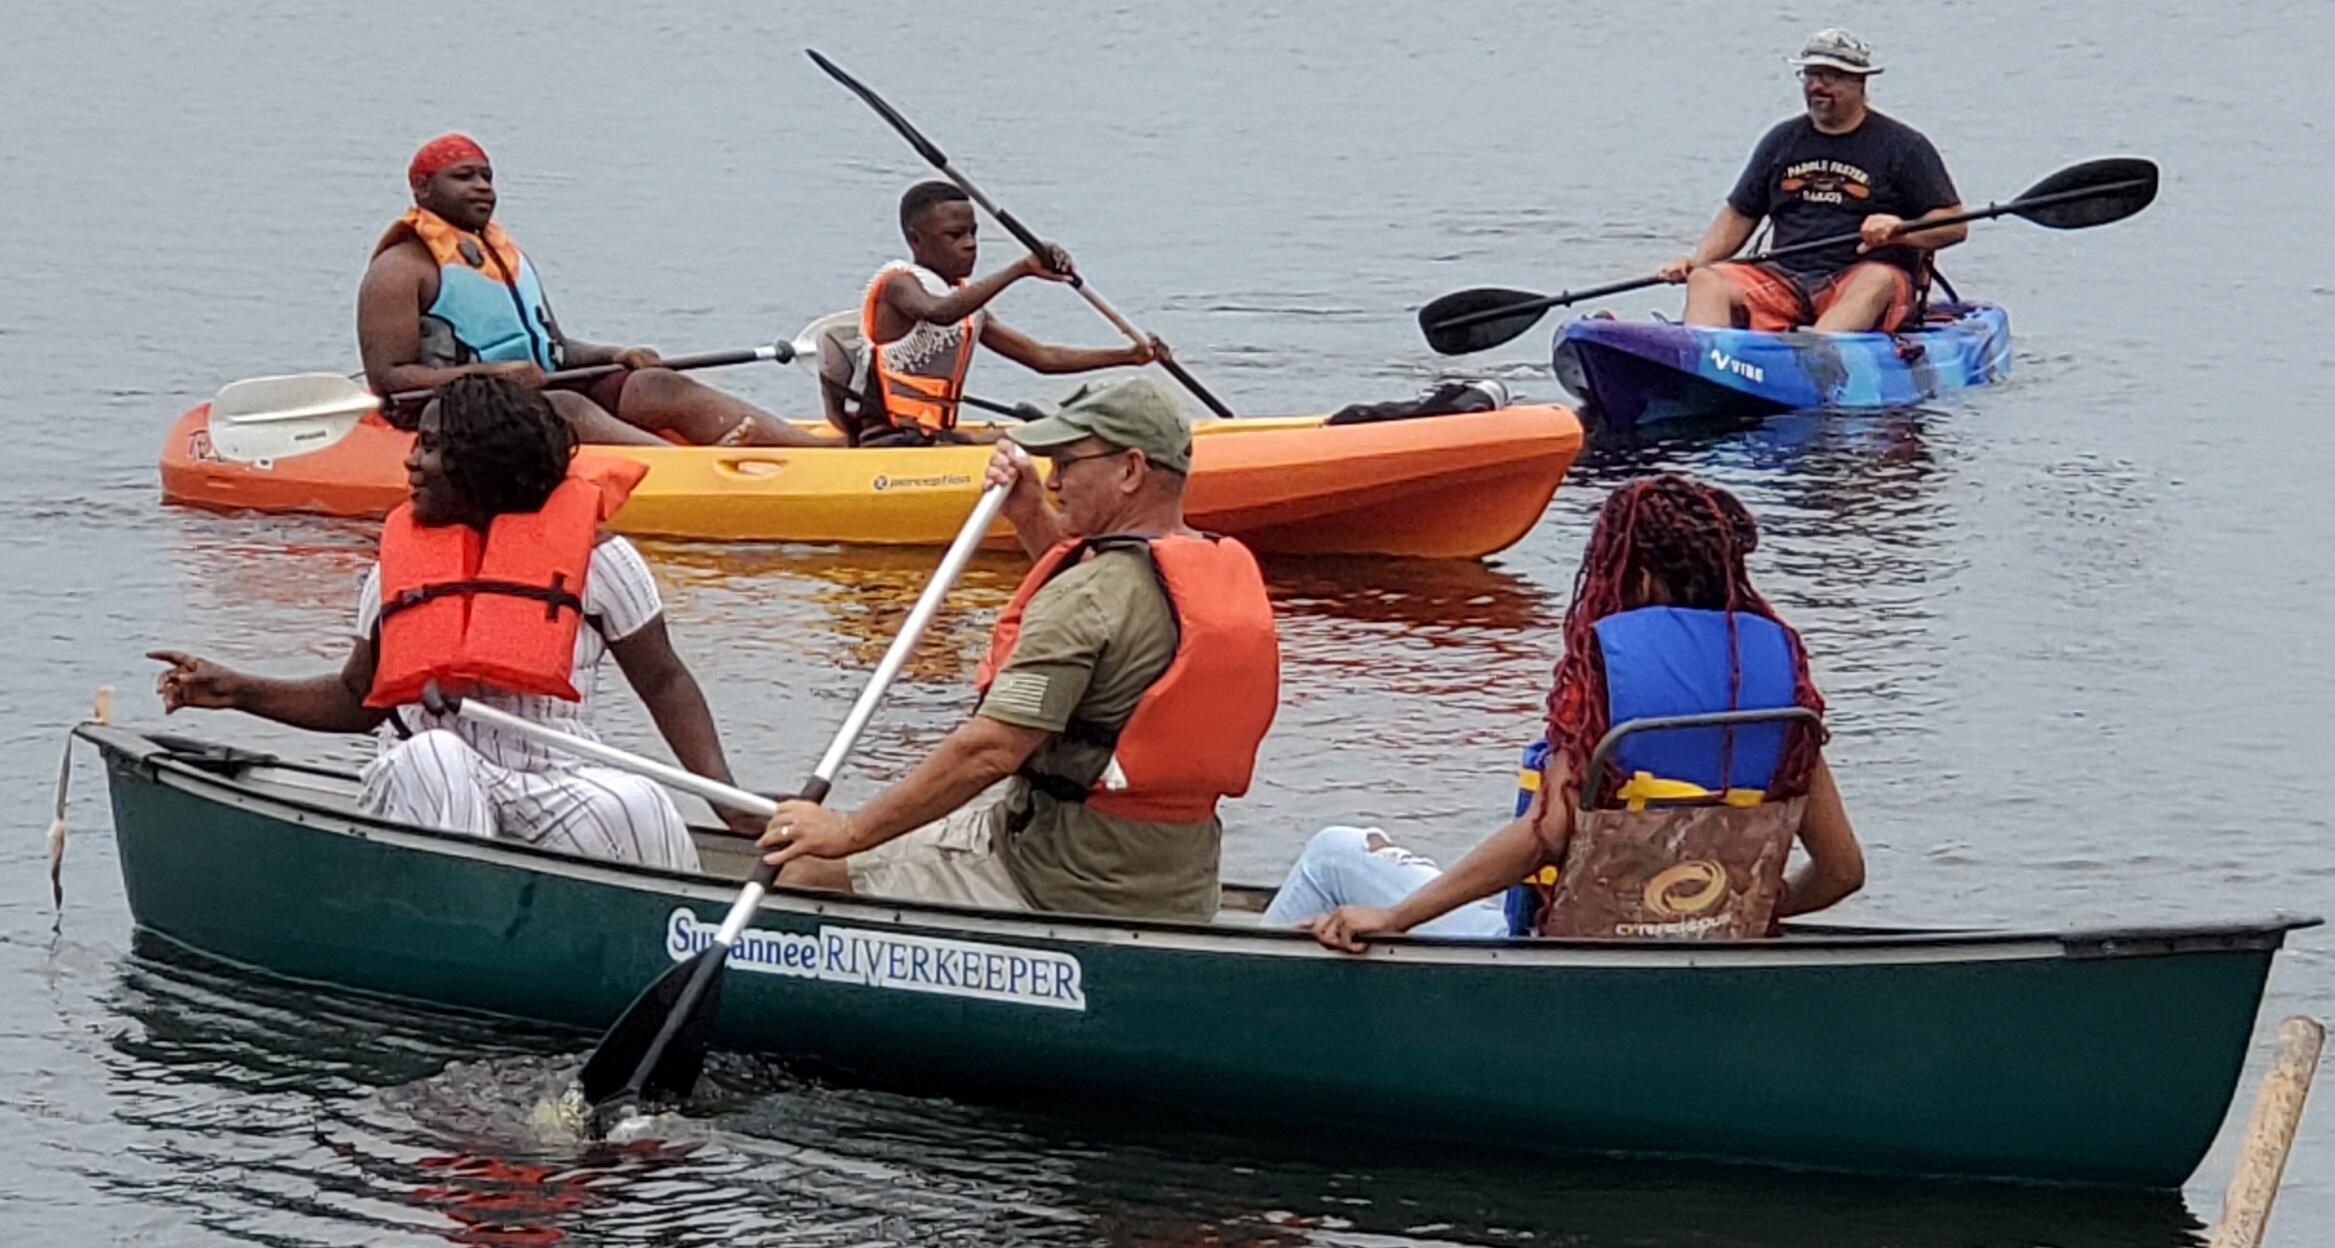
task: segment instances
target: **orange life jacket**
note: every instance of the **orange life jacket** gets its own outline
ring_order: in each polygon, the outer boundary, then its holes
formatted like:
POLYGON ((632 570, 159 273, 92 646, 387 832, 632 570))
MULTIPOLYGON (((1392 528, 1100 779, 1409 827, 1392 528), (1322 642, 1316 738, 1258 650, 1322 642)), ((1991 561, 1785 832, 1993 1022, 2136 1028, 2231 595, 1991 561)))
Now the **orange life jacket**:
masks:
POLYGON ((1169 666, 1145 692, 1127 722, 1115 728, 1073 721, 1063 736, 1112 748, 1121 786, 1111 774, 1085 788, 1067 778, 1024 772, 1032 786, 1060 800, 1082 801, 1090 808, 1116 817, 1155 822, 1193 822, 1212 817, 1220 797, 1244 795, 1250 785, 1258 748, 1274 717, 1278 702, 1278 645, 1271 607, 1256 560, 1240 542, 1224 537, 1111 535, 1061 542, 1042 556, 1014 594, 996 624, 988 653, 976 672, 976 686, 985 692, 1016 646, 1024 609, 1040 588, 1092 550, 1144 545, 1178 625, 1178 645, 1169 666))
POLYGON ((582 620, 582 597, 599 524, 614 514, 648 470, 645 465, 626 459, 580 456, 538 512, 497 515, 483 534, 468 524, 424 525, 414 522, 410 501, 390 513, 380 541, 380 617, 374 681, 364 705, 381 709, 415 703, 433 679, 452 693, 484 686, 501 692, 546 695, 576 702, 581 696, 571 683, 576 631, 582 620))
POLYGON ((886 343, 875 333, 881 294, 887 283, 904 273, 927 288, 942 279, 921 266, 896 260, 882 268, 871 282, 863 302, 860 329, 870 353, 871 388, 881 397, 886 418, 894 428, 931 434, 955 428, 972 351, 985 323, 984 313, 978 310, 952 326, 918 324, 907 334, 886 343))

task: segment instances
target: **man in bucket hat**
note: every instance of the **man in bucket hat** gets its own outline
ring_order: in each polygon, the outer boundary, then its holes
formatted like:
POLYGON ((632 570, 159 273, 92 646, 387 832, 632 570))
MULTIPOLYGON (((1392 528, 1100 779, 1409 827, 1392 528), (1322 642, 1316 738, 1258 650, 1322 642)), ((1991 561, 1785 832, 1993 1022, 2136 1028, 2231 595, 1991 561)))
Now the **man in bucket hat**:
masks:
POLYGON ((1773 127, 1761 141, 1697 248, 1660 268, 1665 280, 1687 283, 1686 323, 1777 331, 1809 325, 1820 331, 1896 331, 1914 317, 1933 251, 1962 241, 1968 228, 1960 224, 1898 235, 1899 226, 1962 212, 1953 184, 1933 144, 1917 130, 1867 107, 1867 79, 1883 71, 1868 44, 1847 30, 1830 28, 1814 33, 1790 63, 1798 67, 1806 111, 1773 127), (1765 263, 1730 260, 1748 241, 1762 217, 1773 223, 1771 247, 1780 248, 1827 236, 1856 234, 1858 241, 1765 263))
POLYGON ((1193 439, 1172 397, 1152 380, 1139 378, 1102 388, 1082 388, 1054 413, 1010 429, 989 463, 988 482, 1009 489, 1005 513, 1036 564, 1002 612, 975 680, 981 698, 972 716, 882 792, 854 810, 782 802, 760 843, 787 883, 895 899, 978 907, 1210 921, 1219 903, 1220 798, 1244 793, 1278 701, 1278 650, 1270 604, 1255 560, 1239 542, 1190 530, 1182 512, 1193 439), (970 803, 998 781, 1008 781, 1001 800, 982 808, 970 803), (1051 460, 1042 486, 1029 452, 1051 460))

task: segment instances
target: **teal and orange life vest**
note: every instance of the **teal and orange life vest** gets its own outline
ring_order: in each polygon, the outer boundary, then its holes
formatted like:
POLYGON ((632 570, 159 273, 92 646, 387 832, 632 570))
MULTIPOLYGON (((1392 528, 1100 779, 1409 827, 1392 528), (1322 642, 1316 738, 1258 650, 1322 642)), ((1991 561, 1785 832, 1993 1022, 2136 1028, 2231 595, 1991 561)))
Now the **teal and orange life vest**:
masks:
POLYGON ((986 312, 978 310, 951 324, 917 323, 907 334, 886 342, 875 331, 884 286, 904 272, 930 294, 943 296, 960 283, 949 283, 928 268, 906 261, 894 261, 882 267, 871 281, 863 300, 860 328, 870 359, 870 389, 881 398, 883 415, 893 428, 930 435, 955 428, 972 353, 986 323, 986 312))
POLYGON ((1084 802, 1089 808, 1115 817, 1152 822, 1196 822, 1213 816, 1220 798, 1245 794, 1252 779, 1257 751, 1278 709, 1279 648, 1271 607, 1255 558, 1238 540, 1214 536, 1121 534, 1063 541, 1042 555, 999 616, 987 654, 976 672, 976 687, 984 692, 1014 651, 1024 611, 1039 589, 1092 551, 1133 546, 1145 549, 1178 625, 1178 644, 1168 667, 1144 693, 1126 723, 1115 728, 1073 722, 1064 736, 1112 748, 1114 766, 1090 786, 1059 776, 1024 774, 1033 787, 1059 800, 1084 802))
POLYGON ((465 231, 426 209, 412 206, 386 230, 374 248, 375 257, 410 236, 423 244, 439 267, 439 294, 422 316, 423 363, 435 366, 530 360, 546 371, 558 369, 561 338, 534 266, 498 224, 490 222, 482 233, 465 231))
POLYGON ((384 525, 379 554, 380 608, 375 677, 364 705, 384 709, 418 702, 432 680, 452 694, 483 689, 579 701, 572 679, 576 633, 583 618, 583 595, 599 524, 614 514, 647 472, 646 466, 631 460, 594 456, 575 459, 568 476, 536 512, 497 515, 483 532, 467 524, 423 525, 414 521, 410 502, 395 508, 384 525))

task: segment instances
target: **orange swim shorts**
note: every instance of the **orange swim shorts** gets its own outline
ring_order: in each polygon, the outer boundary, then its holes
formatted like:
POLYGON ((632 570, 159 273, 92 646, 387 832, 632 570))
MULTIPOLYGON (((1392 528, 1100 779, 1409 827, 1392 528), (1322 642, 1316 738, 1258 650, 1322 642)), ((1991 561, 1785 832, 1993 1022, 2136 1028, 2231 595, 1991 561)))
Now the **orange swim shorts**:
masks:
POLYGON ((1914 290, 1911 276, 1901 267, 1876 261, 1860 261, 1810 285, 1773 264, 1728 261, 1713 267, 1739 292, 1748 315, 1748 329, 1766 332, 1779 332, 1812 324, 1837 300, 1844 284, 1862 269, 1880 269, 1891 276, 1895 291, 1878 328, 1892 331, 1906 323, 1913 311, 1914 290))

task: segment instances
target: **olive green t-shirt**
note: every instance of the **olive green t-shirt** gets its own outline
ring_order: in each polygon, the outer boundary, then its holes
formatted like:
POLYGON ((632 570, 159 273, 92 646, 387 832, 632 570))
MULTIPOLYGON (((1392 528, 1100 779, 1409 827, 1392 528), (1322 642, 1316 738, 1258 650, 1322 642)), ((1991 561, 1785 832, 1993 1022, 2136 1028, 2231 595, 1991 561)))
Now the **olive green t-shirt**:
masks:
MULTIPOLYGON (((1145 550, 1122 548, 1100 552, 1049 581, 1027 603, 1016 648, 994 678, 976 714, 1007 724, 1059 733, 1074 719, 1105 727, 1121 727, 1174 657, 1178 639, 1175 617, 1145 550)), ((1218 906, 1221 824, 1214 817, 1198 822, 1160 823, 1117 818, 1036 791, 1019 776, 989 813, 991 832, 1017 889, 1034 908, 1053 911, 1208 921, 1218 906)), ((1112 755, 1111 748, 1054 737, 1040 745, 1027 768, 1089 787, 1102 775, 1112 755)))

